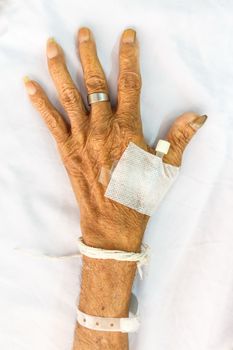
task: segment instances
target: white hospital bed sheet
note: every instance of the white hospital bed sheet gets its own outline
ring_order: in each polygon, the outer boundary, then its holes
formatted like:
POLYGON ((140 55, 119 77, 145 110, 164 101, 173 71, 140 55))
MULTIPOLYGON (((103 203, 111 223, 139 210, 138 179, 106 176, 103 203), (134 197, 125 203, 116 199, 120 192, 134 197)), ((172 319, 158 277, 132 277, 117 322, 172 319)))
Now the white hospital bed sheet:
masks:
POLYGON ((0 95, 1 116, 0 143, 1 170, 0 175, 0 253, 0 350, 71 350, 75 320, 75 303, 79 293, 81 263, 78 259, 52 260, 32 256, 14 248, 30 249, 56 255, 73 253, 77 250, 76 239, 80 234, 79 211, 67 175, 56 150, 56 146, 43 121, 31 105, 23 87, 22 77, 26 74, 40 82, 46 89, 52 101, 61 110, 54 87, 48 73, 45 54, 45 45, 48 37, 53 36, 59 41, 65 50, 70 71, 85 98, 81 67, 76 55, 74 41, 76 31, 81 25, 90 26, 96 38, 99 55, 109 81, 112 101, 116 102, 116 89, 119 37, 125 27, 133 26, 137 31, 141 49, 141 68, 143 83, 141 105, 144 132, 148 142, 153 143, 156 138, 163 136, 176 116, 185 111, 192 110, 209 116, 207 123, 198 133, 186 150, 180 175, 176 183, 150 221, 144 239, 151 247, 151 259, 143 282, 136 278, 134 288, 140 303, 141 325, 139 332, 130 336, 131 350, 233 350, 233 222, 232 218, 233 178, 233 106, 232 101, 233 79, 233 21, 233 4, 229 1, 174 1, 170 0, 144 1, 84 1, 0 0, 0 68, 1 72, 0 95))

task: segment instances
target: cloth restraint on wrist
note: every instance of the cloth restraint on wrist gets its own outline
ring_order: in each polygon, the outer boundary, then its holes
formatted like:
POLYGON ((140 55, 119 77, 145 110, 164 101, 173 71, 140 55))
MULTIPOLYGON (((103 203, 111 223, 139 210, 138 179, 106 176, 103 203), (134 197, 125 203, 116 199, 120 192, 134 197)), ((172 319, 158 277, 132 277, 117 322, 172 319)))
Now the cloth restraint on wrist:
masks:
MULTIPOLYGON (((77 308, 77 320, 79 324, 90 329, 102 331, 123 332, 136 332, 139 326, 138 302, 136 297, 133 293, 131 296, 131 301, 129 311, 131 317, 127 318, 118 318, 100 317, 86 314, 77 308)), ((81 254, 87 256, 91 258, 100 259, 112 259, 120 261, 136 261, 139 274, 142 280, 142 273, 141 266, 148 263, 148 245, 142 244, 141 252, 139 253, 122 251, 118 250, 109 250, 87 246, 83 241, 82 237, 79 237, 78 243, 81 254)))
MULTIPOLYGON (((109 250, 87 246, 83 241, 82 237, 79 237, 78 242, 80 253, 72 254, 71 255, 55 256, 44 254, 39 253, 39 254, 29 250, 29 251, 23 249, 23 253, 27 253, 33 256, 37 256, 45 258, 58 259, 63 259, 75 257, 80 257, 83 255, 96 259, 112 259, 122 261, 133 261, 137 262, 137 266, 139 274, 142 280, 142 273, 141 266, 148 263, 149 254, 148 256, 149 245, 142 244, 141 252, 139 253, 122 251, 118 250, 109 250)), ((139 320, 138 307, 138 302, 136 296, 133 294, 131 294, 131 301, 129 311, 129 315, 132 317, 124 318, 119 318, 99 317, 87 314, 78 309, 77 310, 77 320, 81 325, 90 329, 102 331, 121 332, 136 332, 140 324, 139 320)))
POLYGON ((149 251, 150 249, 148 245, 143 242, 140 253, 122 251, 118 250, 109 250, 87 246, 83 241, 81 235, 78 239, 79 253, 64 255, 56 256, 44 253, 38 252, 34 250, 17 248, 15 249, 22 252, 25 254, 30 255, 36 257, 51 259, 59 260, 63 260, 69 258, 79 258, 85 255, 91 258, 100 259, 112 259, 122 261, 133 261, 137 262, 137 268, 141 279, 143 279, 142 266, 148 264, 149 260, 149 251))
POLYGON ((83 241, 82 237, 79 237, 78 242, 79 249, 81 253, 81 254, 85 255, 91 258, 102 259, 112 259, 120 261, 133 261, 137 262, 137 266, 139 274, 141 279, 143 278, 141 266, 148 264, 148 258, 149 258, 148 254, 149 246, 145 244, 142 244, 140 253, 130 252, 118 250, 109 250, 87 246, 83 241))

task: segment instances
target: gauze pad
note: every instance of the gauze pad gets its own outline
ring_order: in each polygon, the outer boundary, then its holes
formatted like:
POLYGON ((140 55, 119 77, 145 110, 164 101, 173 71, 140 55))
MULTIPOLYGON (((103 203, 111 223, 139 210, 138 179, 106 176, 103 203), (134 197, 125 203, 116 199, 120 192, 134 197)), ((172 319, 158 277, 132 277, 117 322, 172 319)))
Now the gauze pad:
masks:
POLYGON ((177 177, 179 172, 180 168, 163 162, 162 158, 156 155, 154 155, 144 150, 132 142, 130 142, 112 172, 110 180, 108 184, 104 195, 108 198, 120 203, 141 213, 151 216, 177 177))

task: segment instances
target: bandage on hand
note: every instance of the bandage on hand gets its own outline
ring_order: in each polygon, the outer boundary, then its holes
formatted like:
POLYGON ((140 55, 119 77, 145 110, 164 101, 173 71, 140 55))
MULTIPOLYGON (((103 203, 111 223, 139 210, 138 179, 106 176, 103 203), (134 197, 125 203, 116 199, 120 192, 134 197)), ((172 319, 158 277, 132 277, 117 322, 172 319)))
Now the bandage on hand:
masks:
MULTIPOLYGON (((79 90, 73 81, 66 66, 64 53, 61 46, 53 39, 48 40, 46 51, 49 71, 58 93, 59 99, 67 115, 67 118, 55 108, 38 82, 29 78, 25 79, 25 85, 32 103, 39 112, 55 140, 57 148, 70 180, 74 193, 79 204, 81 229, 84 241, 89 246, 110 249, 139 252, 143 235, 149 217, 133 209, 109 199, 104 196, 105 190, 102 184, 98 181, 101 168, 111 169, 114 162, 119 160, 131 141, 143 150, 154 155, 156 150, 146 143, 142 130, 140 107, 141 80, 139 58, 139 47, 135 31, 127 28, 120 39, 117 108, 112 108, 111 103, 107 101, 92 104, 90 110, 85 103, 79 90)), ((127 316, 127 303, 134 274, 134 265, 109 261, 107 266, 100 260, 85 258, 84 263, 84 272, 82 276, 82 293, 80 297, 80 308, 88 314, 92 314, 93 310, 99 315, 108 316, 121 315, 123 317, 127 316), (118 298, 112 298, 113 288, 118 288, 118 298), (100 280, 112 282, 103 284, 100 280), (93 302, 93 295, 98 296, 93 302), (114 282, 117 275, 119 280, 114 282), (105 309, 101 308, 104 302, 105 309)), ((88 94, 99 92, 109 93, 108 83, 98 57, 94 38, 89 28, 81 28, 78 33, 77 44, 84 75, 85 86, 88 94)), ((164 139, 170 142, 171 146, 168 153, 163 158, 163 162, 179 167, 181 163, 183 151, 197 130, 204 122, 206 117, 190 112, 182 115, 176 119, 164 139)), ((77 335, 74 341, 74 349, 84 349, 86 343, 89 338, 91 344, 99 343, 100 339, 94 332, 88 333, 85 328, 76 328, 77 335)), ((127 349, 127 338, 120 336, 116 333, 115 337, 105 335, 104 341, 107 349, 127 349)))
MULTIPOLYGON (((110 169, 114 163, 119 160, 129 143, 132 142, 145 151, 155 155, 155 150, 151 145, 147 145, 143 134, 140 110, 140 102, 141 80, 139 60, 139 47, 135 30, 129 29, 124 31, 120 42, 119 59, 118 102, 116 110, 112 108, 110 101, 93 103, 89 110, 67 69, 64 52, 61 46, 53 39, 49 39, 47 45, 47 58, 49 71, 58 92, 59 99, 66 113, 69 121, 55 108, 38 82, 27 78, 25 83, 31 102, 41 115, 57 144, 57 148, 69 177, 74 193, 79 204, 81 227, 82 233, 86 243, 97 247, 126 250, 138 250, 148 220, 148 216, 106 198, 104 188, 98 180, 102 168, 110 169)), ((97 55, 95 40, 89 28, 80 28, 77 40, 77 44, 84 75, 84 80, 88 94, 100 91, 109 93, 108 85, 104 72, 97 55)), ((168 154, 164 156, 163 161, 174 166, 180 166, 183 152, 185 148, 198 128, 203 122, 204 118, 195 113, 190 112, 184 114, 177 118, 164 138, 171 143, 168 154)))
POLYGON ((106 186, 105 195, 108 198, 137 211, 137 212, 151 216, 158 206, 177 177, 180 168, 163 162, 163 156, 168 153, 170 144, 166 141, 160 140, 157 145, 156 150, 156 156, 150 153, 145 151, 133 143, 130 142, 117 164, 112 167, 111 171, 102 169, 99 180, 101 182, 106 186))

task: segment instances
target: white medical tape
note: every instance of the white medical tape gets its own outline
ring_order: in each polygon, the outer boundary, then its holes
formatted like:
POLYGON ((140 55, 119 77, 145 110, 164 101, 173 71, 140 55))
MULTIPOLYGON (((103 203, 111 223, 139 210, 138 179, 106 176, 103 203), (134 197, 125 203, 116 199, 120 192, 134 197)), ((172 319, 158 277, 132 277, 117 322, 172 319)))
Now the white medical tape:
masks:
POLYGON ((138 302, 136 297, 132 292, 131 296, 131 300, 129 310, 129 316, 131 317, 126 318, 122 318, 100 317, 96 316, 87 314, 83 312, 77 308, 77 320, 79 324, 87 328, 94 330, 102 331, 121 332, 125 333, 132 332, 136 332, 140 325, 139 315, 138 308, 138 302))
POLYGON ((142 271, 141 267, 144 265, 148 264, 148 262, 149 254, 148 256, 149 246, 143 243, 142 242, 141 248, 141 252, 137 253, 118 250, 110 250, 88 246, 84 243, 82 237, 79 237, 78 242, 79 249, 81 253, 82 254, 87 256, 91 258, 102 259, 112 259, 120 261, 133 261, 137 262, 137 266, 139 274, 141 279, 143 279, 142 271))
POLYGON ((111 173, 111 177, 104 195, 108 198, 146 215, 151 216, 156 209, 163 198, 177 177, 179 173, 180 168, 163 162, 162 158, 156 155, 150 153, 144 150, 132 142, 129 143, 118 162, 111 173))

